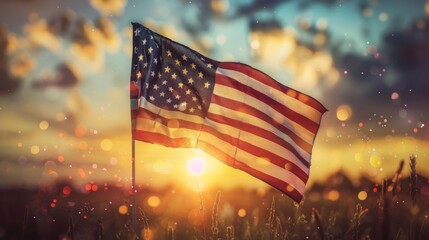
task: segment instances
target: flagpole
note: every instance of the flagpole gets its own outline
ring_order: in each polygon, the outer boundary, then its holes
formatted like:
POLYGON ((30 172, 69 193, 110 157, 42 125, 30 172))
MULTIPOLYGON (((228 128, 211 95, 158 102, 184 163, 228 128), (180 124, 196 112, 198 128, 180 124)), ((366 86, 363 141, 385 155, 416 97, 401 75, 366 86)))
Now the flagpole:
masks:
POLYGON ((136 140, 132 139, 132 206, 131 211, 132 209, 131 216, 131 220, 132 230, 134 234, 135 238, 135 239, 139 239, 139 233, 138 235, 136 220, 137 220, 136 207, 137 209, 136 200, 136 194, 137 192, 135 182, 135 141, 136 140))

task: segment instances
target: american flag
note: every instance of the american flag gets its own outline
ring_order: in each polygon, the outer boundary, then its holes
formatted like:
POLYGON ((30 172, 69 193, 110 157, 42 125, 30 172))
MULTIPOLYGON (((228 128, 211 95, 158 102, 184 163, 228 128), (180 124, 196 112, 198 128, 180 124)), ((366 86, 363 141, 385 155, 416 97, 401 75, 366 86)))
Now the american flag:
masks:
POLYGON ((158 34, 137 23, 133 23, 133 46, 131 80, 131 93, 132 137, 136 140, 172 147, 193 148, 201 149, 229 166, 242 170, 280 190, 299 203, 302 199, 309 174, 312 146, 323 114, 326 110, 323 105, 309 96, 282 85, 264 73, 245 64, 214 61, 187 47, 158 34))

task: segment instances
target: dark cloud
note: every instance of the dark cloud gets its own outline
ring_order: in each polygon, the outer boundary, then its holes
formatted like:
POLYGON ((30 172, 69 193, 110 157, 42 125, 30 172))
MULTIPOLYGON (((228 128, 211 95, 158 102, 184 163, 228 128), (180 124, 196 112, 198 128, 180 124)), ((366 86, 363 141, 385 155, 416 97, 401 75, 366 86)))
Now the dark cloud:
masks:
POLYGON ((401 71, 405 72, 419 70, 429 70, 429 18, 423 18, 417 20, 410 26, 405 29, 388 32, 384 37, 384 50, 386 54, 386 57, 391 65, 401 71))
POLYGON ((336 5, 334 4, 338 4, 340 2, 337 0, 301 0, 303 1, 299 1, 299 6, 301 9, 305 9, 313 5, 318 4, 319 4, 330 7, 336 5))
MULTIPOLYGON (((276 8, 280 5, 290 1, 291 0, 273 0, 269 1, 259 0, 255 0, 249 3, 240 5, 234 9, 230 8, 228 1, 222 0, 204 0, 200 1, 196 1, 192 4, 196 4, 198 10, 197 21, 193 18, 188 17, 194 15, 184 14, 183 17, 184 19, 183 24, 185 29, 193 36, 195 36, 210 29, 212 19, 223 21, 232 21, 238 18, 245 17, 253 17, 257 13, 263 11, 269 11, 276 8)), ((183 4, 189 4, 189 1, 183 0, 182 1, 183 4)))
MULTIPOLYGON (((191 36, 196 37, 202 33, 209 30, 211 26, 210 27, 210 22, 214 19, 215 13, 212 8, 211 4, 211 0, 202 0, 200 1, 196 1, 192 4, 196 6, 197 12, 196 19, 194 18, 195 14, 183 14, 181 15, 183 27, 191 36)), ((184 11, 186 11, 189 1, 181 0, 184 5, 184 11)))
POLYGON ((384 46, 383 51, 386 60, 396 73, 397 79, 394 83, 393 88, 405 97, 404 101, 409 101, 411 106, 415 106, 421 115, 425 116, 429 121, 429 113, 427 110, 427 103, 429 103, 429 96, 428 92, 429 88, 429 17, 416 20, 409 26, 404 29, 389 32, 384 35, 384 46))
POLYGON ((344 53, 338 49, 334 49, 334 63, 341 73, 341 79, 335 87, 327 90, 325 101, 333 109, 342 104, 349 104, 353 110, 353 117, 351 121, 358 122, 364 122, 382 115, 389 118, 390 127, 378 132, 381 134, 391 134, 391 129, 397 129, 396 133, 406 133, 422 124, 428 125, 429 121, 429 111, 427 111, 427 103, 429 103, 429 19, 418 19, 404 29, 391 30, 386 32, 378 50, 370 47, 366 55, 354 53, 344 53))
MULTIPOLYGON (((15 92, 21 85, 21 79, 13 77, 12 77, 5 71, 4 71, 3 67, 0 67, 0 95, 11 93, 15 92)), ((1 58, 0 60, 1 62, 1 58)))
MULTIPOLYGON (((345 54, 338 54, 334 54, 334 60, 336 67, 342 74, 342 78, 334 88, 329 90, 327 101, 332 105, 338 105, 343 103, 344 101, 361 112, 365 112, 367 110, 372 111, 371 107, 378 103, 381 103, 382 96, 378 93, 381 89, 385 89, 384 83, 380 75, 383 71, 384 66, 379 60, 375 59, 371 56, 364 56, 351 53, 345 54), (363 105, 367 107, 362 108, 363 105)), ((368 113, 364 113, 364 117, 368 115, 368 113)))
POLYGON ((70 39, 71 44, 70 49, 71 53, 76 57, 89 65, 94 69, 99 69, 103 66, 104 62, 104 52, 106 45, 102 42, 96 40, 100 40, 99 33, 98 29, 93 27, 92 23, 86 19, 80 18, 75 23, 73 28, 71 32, 70 39))
POLYGON ((279 21, 275 19, 271 19, 259 21, 260 20, 257 20, 253 19, 249 21, 249 27, 250 31, 266 31, 279 30, 283 29, 283 24, 279 22, 279 21))
POLYGON ((109 19, 104 17, 99 17, 95 22, 95 28, 97 29, 96 36, 104 46, 103 46, 107 51, 114 52, 118 50, 120 46, 121 40, 121 38, 114 23, 110 20, 109 19))
POLYGON ((373 94, 381 90, 388 89, 392 91, 404 92, 411 90, 422 99, 427 99, 429 95, 425 92, 429 87, 429 19, 419 19, 404 29, 385 32, 383 40, 380 50, 374 50, 374 54, 369 50, 367 55, 360 55, 352 53, 345 54, 336 49, 334 50, 335 62, 338 69, 345 72, 344 77, 343 86, 338 86, 342 89, 350 88, 350 92, 339 91, 338 98, 342 98, 341 93, 349 98, 357 98, 352 101, 374 101, 378 100, 378 94, 373 94), (360 93, 359 88, 365 90, 360 93))
POLYGON ((91 38, 90 31, 90 27, 91 29, 90 23, 86 20, 82 18, 79 18, 76 22, 71 34, 71 41, 76 44, 83 46, 89 45, 93 45, 94 43, 91 38))
POLYGON ((105 17, 100 17, 93 22, 82 18, 77 19, 71 29, 70 41, 75 44, 79 45, 83 47, 95 47, 101 50, 103 48, 110 51, 114 51, 118 49, 120 44, 120 38, 119 34, 115 25, 112 21, 105 17))
POLYGON ((47 23, 49 31, 54 34, 61 36, 67 35, 70 31, 72 27, 73 22, 75 19, 75 14, 76 13, 71 10, 66 10, 56 14, 49 18, 48 22, 47 23))
POLYGON ((251 3, 239 6, 235 11, 232 16, 232 18, 236 18, 244 16, 251 16, 256 13, 262 11, 270 10, 274 9, 280 5, 291 1, 289 0, 273 0, 269 1, 261 0, 253 0, 251 3))
POLYGON ((8 62, 7 49, 8 45, 7 32, 3 27, 0 27, 0 95, 1 95, 14 92, 20 87, 21 83, 21 79, 11 76, 9 72, 8 71, 8 62))
POLYGON ((56 72, 53 76, 49 77, 49 76, 38 80, 32 83, 34 88, 43 89, 47 87, 53 86, 61 88, 70 88, 76 86, 80 80, 80 78, 76 71, 70 64, 66 63, 62 63, 57 66, 56 71, 56 72))

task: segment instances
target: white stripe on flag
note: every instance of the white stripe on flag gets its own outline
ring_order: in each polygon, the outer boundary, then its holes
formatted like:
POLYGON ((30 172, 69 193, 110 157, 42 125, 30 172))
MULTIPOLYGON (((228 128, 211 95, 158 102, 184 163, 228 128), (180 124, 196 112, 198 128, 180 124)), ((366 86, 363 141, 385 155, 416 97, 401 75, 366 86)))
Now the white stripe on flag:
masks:
POLYGON ((313 108, 302 102, 294 98, 287 95, 287 93, 284 93, 276 89, 272 88, 249 76, 237 71, 227 69, 223 69, 218 66, 216 73, 235 79, 237 81, 254 89, 260 91, 274 99, 276 101, 288 107, 298 113, 306 117, 316 123, 319 124, 321 113, 313 108))
POLYGON ((172 131, 167 127, 161 124, 156 124, 156 127, 152 127, 154 121, 145 119, 138 119, 141 124, 138 128, 138 130, 152 132, 162 134, 170 138, 193 138, 191 137, 200 135, 200 140, 211 144, 229 156, 261 172, 283 181, 287 180, 287 184, 292 186, 302 195, 306 184, 294 174, 286 169, 273 164, 265 158, 258 157, 251 154, 242 149, 238 149, 229 143, 224 141, 209 133, 201 133, 198 131, 187 129, 183 129, 179 128, 172 131))
POLYGON ((298 123, 287 118, 283 115, 275 110, 270 106, 265 103, 258 100, 251 96, 244 94, 244 101, 242 96, 240 96, 242 92, 236 89, 217 84, 215 86, 213 94, 226 98, 242 102, 259 110, 265 113, 271 117, 274 121, 284 126, 295 133, 308 143, 311 144, 314 138, 314 134, 302 126, 298 123))
MULTIPOLYGON (((310 160, 310 154, 304 150, 296 143, 290 138, 290 136, 278 130, 273 126, 266 122, 260 119, 244 113, 235 111, 221 106, 217 104, 212 103, 209 108, 209 112, 229 117, 229 118, 241 121, 246 120, 245 122, 266 130, 273 133, 282 139, 290 144, 294 148, 295 148, 300 155, 309 162, 310 160)), ((243 131, 247 131, 244 128, 243 131)))
POLYGON ((237 138, 241 141, 244 141, 251 144, 264 149, 268 151, 272 152, 282 158, 287 159, 299 167, 304 172, 308 174, 308 169, 293 153, 281 146, 273 142, 268 139, 262 138, 258 136, 244 130, 238 131, 237 129, 225 124, 221 124, 207 119, 207 125, 211 126, 217 130, 221 133, 232 136, 232 137, 237 138), (236 132, 237 135, 232 135, 233 132, 236 132))

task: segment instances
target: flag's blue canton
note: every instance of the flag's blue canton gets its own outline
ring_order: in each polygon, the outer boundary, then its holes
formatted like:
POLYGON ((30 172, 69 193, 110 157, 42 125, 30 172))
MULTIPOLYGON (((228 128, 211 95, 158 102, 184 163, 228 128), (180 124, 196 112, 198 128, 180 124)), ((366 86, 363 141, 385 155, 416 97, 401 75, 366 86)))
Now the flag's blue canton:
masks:
POLYGON ((204 118, 208 110, 215 83, 215 73, 218 63, 180 44, 168 39, 164 38, 144 27, 135 23, 133 35, 134 51, 132 62, 132 81, 136 84, 140 86, 141 91, 140 96, 149 102, 163 109, 180 111, 189 114, 197 115, 204 118))

